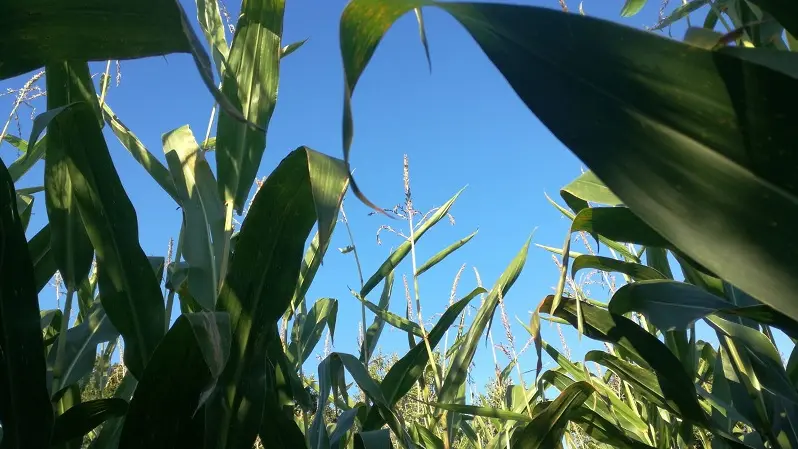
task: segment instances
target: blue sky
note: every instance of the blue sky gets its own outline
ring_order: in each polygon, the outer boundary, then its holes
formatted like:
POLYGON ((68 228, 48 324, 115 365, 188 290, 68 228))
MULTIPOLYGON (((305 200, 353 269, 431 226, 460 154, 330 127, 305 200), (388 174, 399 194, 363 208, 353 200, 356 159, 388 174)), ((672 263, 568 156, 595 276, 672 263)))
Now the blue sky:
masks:
MULTIPOLYGON (((476 266, 489 289, 534 230, 533 243, 560 247, 569 223, 545 199, 544 192, 557 199, 559 188, 580 174, 581 163, 530 113, 460 25, 440 10, 426 9, 425 17, 432 61, 432 73, 427 67, 413 14, 401 18, 383 40, 354 95, 355 137, 351 155, 359 185, 374 202, 389 208, 403 200, 402 157, 409 154, 415 206, 422 211, 442 204, 464 185, 468 187, 452 209, 457 224, 441 223, 423 238, 418 248, 419 264, 454 241, 479 229, 478 235, 463 248, 420 278, 420 291, 426 319, 444 311, 455 274, 462 263, 468 264, 458 289, 460 298, 476 286, 472 267, 476 266)), ((343 77, 338 41, 338 19, 346 3, 342 0, 328 1, 292 0, 286 5, 284 44, 310 38, 305 45, 282 62, 278 106, 268 129, 267 148, 258 176, 268 174, 288 152, 302 145, 341 158, 341 137, 343 77)), ((106 100, 123 122, 162 160, 161 134, 188 123, 199 140, 205 135, 212 102, 188 54, 121 62, 121 85, 111 89, 106 100)), ((169 237, 176 238, 180 225, 180 210, 106 129, 108 143, 124 185, 137 210, 141 243, 147 255, 165 255, 169 237)), ((349 245, 344 226, 338 226, 324 264, 307 298, 334 297, 340 302, 334 350, 355 353, 360 306, 348 290, 360 286, 353 257, 334 249, 349 245)), ((554 288, 558 271, 549 253, 532 245, 524 271, 505 300, 519 348, 527 336, 514 317, 528 323, 529 311, 554 288)), ((380 225, 388 224, 407 232, 407 224, 375 216, 354 197, 348 196, 344 203, 367 278, 401 240, 385 233, 380 247, 374 238, 380 225)), ((622 0, 584 0, 585 13, 637 27, 655 24, 660 2, 649 3, 640 14, 628 19, 619 18, 622 0)), ((490 352, 483 346, 476 357, 475 380, 481 386, 493 372, 490 352)), ((379 345, 383 351, 404 353, 408 346, 400 333, 386 329, 379 345)), ((397 276, 390 310, 403 314, 405 304, 401 276, 397 276)), ((29 233, 35 233, 46 220, 43 198, 39 195, 29 233)), ((569 330, 567 337, 576 358, 595 344, 579 343, 569 330)), ((20 187, 41 184, 41 164, 22 180, 20 187)), ((0 91, 21 86, 27 76, 0 82, 0 91)), ((29 134, 29 109, 21 108, 23 139, 29 134)), ((3 143, 0 153, 7 164, 16 156, 12 147, 3 143)), ((45 289, 41 298, 42 307, 53 307, 53 289, 45 289)), ((559 347, 557 333, 544 322, 544 337, 559 347)), ((13 98, 9 95, 0 98, 0 110, 9 112, 13 98)), ((494 329, 497 342, 505 340, 497 313, 494 329)), ((535 366, 531 351, 521 361, 525 371, 535 366)), ((558 9, 557 0, 526 2, 558 9)), ((593 285, 592 292, 597 299, 606 300, 606 292, 593 285)), ((190 16, 196 12, 193 2, 183 1, 190 16)), ((105 63, 94 63, 92 73, 103 71, 105 63)), ((411 273, 407 263, 400 267, 398 275, 411 273)), ((674 36, 682 37, 684 27, 674 28, 674 36)), ((234 1, 226 0, 227 8, 238 9, 234 1)), ((378 287, 370 298, 376 302, 380 291, 378 287)), ((580 4, 571 0, 569 7, 575 11, 580 4)), ((16 124, 12 123, 10 133, 17 134, 16 124)))

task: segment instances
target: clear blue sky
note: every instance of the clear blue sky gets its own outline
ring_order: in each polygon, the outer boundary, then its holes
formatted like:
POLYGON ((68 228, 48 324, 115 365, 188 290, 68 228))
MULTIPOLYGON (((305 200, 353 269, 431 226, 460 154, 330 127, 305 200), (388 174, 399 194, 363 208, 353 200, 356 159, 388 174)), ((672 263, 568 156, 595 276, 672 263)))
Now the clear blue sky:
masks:
MULTIPOLYGON (((402 154, 410 156, 413 193, 417 209, 425 210, 443 203, 463 186, 469 186, 452 210, 457 225, 443 223, 425 236, 418 249, 419 263, 457 239, 479 229, 478 236, 419 280, 426 319, 444 310, 455 273, 463 262, 468 264, 459 288, 460 297, 476 286, 472 269, 476 265, 488 289, 536 227, 533 243, 561 246, 568 222, 545 201, 544 192, 558 199, 558 189, 580 173, 581 164, 526 108, 460 25, 440 10, 430 8, 424 10, 433 68, 429 73, 412 13, 399 20, 379 47, 354 96, 355 136, 352 161, 361 188, 378 204, 389 207, 403 201, 402 154)), ((284 44, 309 38, 306 44, 282 63, 278 104, 269 128, 266 153, 258 176, 267 175, 288 152, 301 145, 341 158, 342 68, 338 43, 338 19, 346 2, 342 1, 290 0, 286 8, 284 44)), ((162 158, 161 134, 188 123, 199 140, 204 137, 212 102, 188 54, 121 62, 121 87, 111 89, 106 101, 152 152, 162 158)), ((177 238, 181 215, 175 204, 137 164, 106 127, 107 140, 124 185, 137 210, 141 243, 147 255, 165 255, 169 237, 177 238)), ((355 353, 360 305, 348 292, 359 284, 353 256, 340 254, 335 248, 349 244, 344 227, 339 225, 324 264, 307 298, 334 297, 341 301, 334 350, 355 353)), ((505 299, 519 349, 528 337, 514 317, 528 323, 529 311, 554 288, 558 272, 548 252, 533 246, 521 277, 505 299)), ((382 246, 376 246, 375 233, 382 223, 407 231, 407 223, 389 222, 383 217, 367 215, 369 210, 350 195, 345 203, 367 278, 401 240, 385 233, 382 246)), ((585 13, 639 27, 655 24, 660 2, 651 2, 641 14, 629 19, 619 18, 622 0, 585 0, 585 13)), ((481 386, 493 372, 490 353, 484 345, 477 354, 475 380, 481 386)), ((385 351, 406 352, 406 341, 401 334, 386 327, 380 346, 385 351)), ((400 267, 390 309, 403 314, 405 303, 400 274, 410 274, 410 265, 400 267)), ((36 232, 46 220, 43 199, 39 193, 29 234, 36 232)), ((573 331, 567 336, 576 358, 594 344, 578 343, 573 331)), ((19 185, 41 185, 41 163, 19 185)), ((544 338, 559 346, 557 333, 544 322, 544 338)), ((45 308, 54 306, 52 289, 45 289, 40 300, 45 308)), ((0 83, 0 90, 22 86, 25 76, 0 83)), ((7 164, 15 157, 14 149, 5 143, 0 153, 7 164)), ((497 341, 505 341, 498 313, 493 327, 497 341)), ((29 133, 28 108, 21 109, 24 139, 29 133)), ((535 367, 530 350, 521 362, 525 371, 535 367)), ((558 9, 557 0, 530 2, 536 5, 558 9)), ((4 95, 0 108, 6 115, 13 99, 4 95)), ((594 286, 593 296, 606 301, 606 293, 594 286)), ((189 15, 196 13, 193 2, 183 0, 189 15)), ((104 70, 103 62, 91 64, 94 73, 104 70)), ((680 38, 685 27, 679 26, 673 36, 680 38)), ((228 8, 238 9, 234 1, 225 0, 228 8)), ((569 6, 575 12, 580 4, 571 0, 569 6)), ((370 298, 376 302, 380 291, 378 287, 370 298)), ((315 356, 306 368, 315 370, 315 356)), ((9 130, 16 135, 15 123, 9 130)))

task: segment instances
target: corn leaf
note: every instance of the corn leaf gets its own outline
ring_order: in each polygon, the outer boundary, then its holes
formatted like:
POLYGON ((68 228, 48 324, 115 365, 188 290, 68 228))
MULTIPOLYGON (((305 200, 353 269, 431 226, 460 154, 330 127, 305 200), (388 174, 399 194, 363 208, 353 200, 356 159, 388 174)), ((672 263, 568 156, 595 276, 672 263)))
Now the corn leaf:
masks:
POLYGON ((34 266, 34 273, 35 287, 38 294, 41 290, 46 286, 57 270, 55 259, 51 250, 50 241, 50 227, 48 223, 36 234, 28 242, 28 250, 34 266))
POLYGON ((525 426, 522 431, 514 433, 512 448, 535 449, 552 448, 561 440, 565 427, 569 421, 571 416, 587 399, 594 391, 593 387, 587 382, 576 382, 564 390, 558 397, 539 412, 533 416, 532 421, 525 426))
POLYGON ((51 446, 56 446, 81 437, 111 418, 124 416, 128 409, 128 403, 124 400, 117 398, 105 398, 80 403, 70 408, 56 419, 54 425, 51 446))
POLYGON ((66 161, 80 215, 96 253, 99 278, 99 291, 106 313, 125 339, 125 363, 135 376, 141 375, 147 362, 164 333, 164 310, 161 292, 148 260, 138 243, 138 228, 135 210, 126 194, 113 164, 96 117, 91 109, 84 103, 78 103, 63 111, 55 118, 62 130, 64 141, 70 143, 64 146, 66 161))
POLYGON ((24 231, 27 230, 32 212, 34 200, 34 196, 21 194, 17 190, 16 195, 16 204, 19 216, 20 216, 20 221, 24 231))
POLYGON ((356 433, 354 440, 354 449, 392 449, 393 445, 390 436, 390 431, 387 429, 376 430, 356 433))
POLYGON ((440 251, 433 256, 419 267, 415 276, 419 276, 440 262, 446 257, 467 243, 476 235, 477 231, 476 231, 471 234, 459 240, 440 251))
POLYGON ((560 195, 569 207, 577 213, 588 206, 587 202, 616 206, 621 205, 621 202, 592 171, 586 171, 570 183, 560 190, 560 195))
POLYGON ((211 48, 211 55, 220 78, 224 71, 224 63, 227 60, 229 49, 226 38, 225 29, 219 8, 218 0, 196 0, 197 12, 197 18, 204 35, 211 48))
POLYGON ((363 299, 357 293, 352 292, 354 296, 379 318, 396 328, 404 331, 409 334, 421 337, 423 335, 421 327, 416 323, 406 318, 403 318, 393 313, 383 309, 367 300, 363 299))
MULTIPOLYGON (((8 167, 9 172, 13 181, 16 182, 30 170, 37 162, 43 158, 46 152, 46 136, 35 143, 32 151, 23 151, 23 154, 8 167)), ((27 142, 17 138, 20 146, 16 147, 21 149, 23 141, 25 150, 27 150, 27 142)), ((7 135, 5 139, 12 137, 7 135)))
POLYGON ((709 4, 709 0, 693 0, 680 5, 674 9, 665 19, 660 21, 653 29, 657 30, 661 30, 686 17, 697 10, 709 4))
POLYGON ((182 314, 175 322, 155 352, 137 387, 124 423, 120 439, 119 449, 148 448, 159 446, 172 447, 181 444, 193 416, 202 402, 203 393, 223 371, 230 352, 230 323, 228 314, 217 312, 202 312, 193 314, 182 314))
MULTIPOLYGON (((366 354, 373 354, 386 322, 377 315, 372 323, 367 329, 365 338, 361 347, 360 356, 360 360, 365 363, 366 354)), ((390 272, 385 278, 382 291, 379 302, 377 306, 382 310, 387 311, 389 307, 392 290, 394 282, 394 273, 390 272)))
MULTIPOLYGON (((49 221, 52 226, 51 237, 51 247, 58 268, 68 289, 73 292, 77 290, 79 282, 88 276, 94 252, 79 212, 76 198, 68 168, 70 154, 75 151, 79 151, 82 144, 69 138, 71 131, 62 129, 65 124, 58 120, 52 120, 48 126, 48 146, 45 158, 45 170, 44 177, 46 208, 49 221)), ((80 101, 90 104, 92 110, 78 120, 98 120, 99 107, 87 63, 71 62, 49 64, 46 68, 47 94, 47 105, 50 111, 80 101)))
POLYGON ((205 310, 214 310, 220 283, 222 256, 225 249, 224 236, 225 210, 217 191, 217 185, 209 164, 205 159, 204 153, 199 147, 189 127, 185 125, 163 135, 162 139, 168 165, 179 197, 184 220, 183 245, 183 257, 188 264, 187 285, 190 293, 205 310))
POLYGON ((254 0, 242 3, 241 14, 231 46, 226 69, 222 78, 222 94, 248 121, 260 125, 264 129, 255 129, 231 116, 224 110, 220 111, 217 129, 216 161, 220 196, 224 203, 234 207, 241 214, 248 195, 251 189, 266 146, 266 131, 277 101, 283 19, 285 0, 254 0))
POLYGON ((0 160, 0 226, 3 230, 0 234, 0 345, 4 354, 0 358, 0 421, 3 427, 3 448, 13 448, 48 447, 53 421, 53 411, 47 391, 44 351, 37 294, 35 289, 34 268, 26 243, 25 237, 17 210, 16 199, 13 183, 5 165, 0 160))
POLYGON ((338 301, 331 298, 323 298, 316 301, 305 318, 303 325, 297 339, 292 339, 286 355, 293 369, 298 370, 300 365, 308 359, 320 339, 326 325, 330 332, 331 339, 334 338, 337 314, 338 310, 338 301))
POLYGON ((621 449, 654 449, 650 446, 630 437, 624 432, 624 428, 616 425, 602 417, 597 413, 583 406, 575 411, 570 417, 571 421, 581 427, 584 432, 593 440, 610 445, 614 448, 621 449))
POLYGON ((571 274, 572 278, 575 278, 577 272, 583 269, 596 269, 608 272, 617 272, 625 274, 637 281, 657 279, 665 279, 664 275, 655 269, 647 266, 631 262, 626 262, 612 258, 601 256, 587 255, 583 255, 575 258, 572 263, 571 274))
POLYGON ((502 274, 487 296, 477 312, 462 345, 454 356, 438 395, 438 401, 442 403, 453 403, 461 386, 466 380, 468 367, 470 366, 476 351, 479 340, 492 321, 497 306, 501 298, 506 298, 507 293, 519 276, 525 264, 531 237, 530 237, 502 274))
POLYGON ((177 194, 174 181, 168 169, 150 152, 146 148, 136 136, 114 113, 110 108, 107 103, 103 103, 103 116, 105 120, 110 126, 112 131, 123 146, 160 186, 169 195, 180 205, 180 200, 177 194))
MULTIPOLYGON (((391 272, 395 269, 410 252, 411 248, 411 241, 405 241, 394 250, 375 273, 371 275, 364 285, 360 292, 360 296, 364 298, 391 272)), ((430 228, 436 224, 447 215, 452 206, 464 189, 461 189, 450 199, 439 208, 424 222, 415 230, 413 244, 417 244, 419 240, 430 228)), ((350 183, 354 180, 350 179, 350 183)))
MULTIPOLYGON (((295 292, 305 243, 315 222, 328 221, 319 229, 331 229, 330 222, 336 219, 346 184, 346 173, 342 162, 301 146, 283 160, 260 188, 244 221, 217 304, 217 309, 230 312, 233 336, 231 356, 215 392, 207 406, 206 447, 222 448, 253 444, 261 425, 267 391, 267 374, 274 370, 267 364, 266 351, 271 339, 276 338, 277 321, 286 311, 295 292)), ((329 236, 321 235, 320 240, 328 240, 329 236)))

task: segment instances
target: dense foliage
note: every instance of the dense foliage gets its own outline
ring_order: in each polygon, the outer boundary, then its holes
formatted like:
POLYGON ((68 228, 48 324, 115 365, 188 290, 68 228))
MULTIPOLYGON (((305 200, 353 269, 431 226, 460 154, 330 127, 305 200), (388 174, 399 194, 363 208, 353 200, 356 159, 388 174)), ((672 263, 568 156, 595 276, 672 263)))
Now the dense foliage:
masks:
MULTIPOLYGON (((340 43, 344 65, 343 160, 301 146, 289 154, 264 180, 255 180, 277 98, 280 62, 303 44, 282 42, 284 0, 245 0, 230 44, 217 1, 197 0, 200 40, 179 1, 9 0, 0 5, 0 80, 41 69, 26 86, 45 77, 47 109, 35 118, 29 139, 0 132, 22 155, 0 169, 0 438, 1 448, 296 448, 559 448, 798 448, 798 351, 783 362, 775 336, 798 339, 798 244, 792 233, 798 218, 796 127, 798 4, 787 0, 692 0, 676 7, 655 26, 659 30, 702 13, 703 27, 689 27, 683 42, 579 14, 531 6, 415 0, 351 0, 340 18, 340 43), (335 331, 339 299, 306 297, 338 223, 347 189, 378 210, 355 184, 348 163, 355 118, 349 105, 357 83, 384 34, 398 17, 415 10, 426 46, 421 7, 442 8, 463 25, 528 108, 590 169, 560 191, 564 206, 551 202, 572 221, 564 246, 554 251, 561 269, 556 292, 540 301, 527 330, 538 358, 535 383, 526 386, 511 332, 508 360, 478 397, 468 385, 476 350, 498 314, 506 321, 503 301, 523 269, 531 243, 526 240, 491 287, 458 294, 456 275, 449 306, 431 326, 422 318, 418 280, 475 236, 464 237, 418 264, 415 247, 427 231, 446 218, 461 192, 425 215, 414 208, 405 161, 406 200, 389 213, 408 221, 409 235, 370 276, 363 276, 354 243, 349 247, 363 281, 353 295, 361 304, 362 337, 358 354, 325 351, 314 372, 305 372, 315 347, 335 331), (163 131, 164 165, 113 112, 106 101, 111 61, 176 53, 190 53, 216 103, 205 138, 199 141, 188 126, 163 131), (166 256, 145 255, 139 242, 137 215, 110 156, 102 128, 107 127, 181 209, 182 223, 176 245, 166 256), (540 337, 541 320, 556 321, 606 345, 577 362, 540 337), (402 355, 383 355, 376 344, 387 325, 403 331, 410 349, 402 355), (408 305, 405 317, 388 311, 401 262, 412 264, 411 277, 401 279, 408 305), (582 270, 596 270, 612 295, 605 303, 594 298, 575 279, 582 270), (64 307, 40 311, 38 295, 53 278, 65 294, 64 307), (26 235, 35 194, 45 200, 48 224, 29 239, 26 235), (18 184, 36 163, 44 164, 44 177, 28 188, 18 184), (89 70, 89 61, 109 61, 97 84, 89 70), (697 339, 697 326, 707 326, 717 343, 697 339), (570 250, 576 236, 587 250, 582 255, 570 250), (557 366, 542 371, 544 352, 557 366), (607 251, 593 251, 590 237, 607 251), (205 157, 215 150, 215 168, 205 157)), ((646 0, 627 0, 621 14, 634 15, 646 0)))

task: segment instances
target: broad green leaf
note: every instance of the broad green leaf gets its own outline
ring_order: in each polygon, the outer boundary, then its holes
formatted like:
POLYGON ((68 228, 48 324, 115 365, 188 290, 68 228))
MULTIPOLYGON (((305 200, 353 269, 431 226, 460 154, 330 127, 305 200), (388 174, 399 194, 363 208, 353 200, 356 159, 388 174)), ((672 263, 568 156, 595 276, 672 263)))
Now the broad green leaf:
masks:
POLYGON ((198 408, 202 405, 204 393, 223 372, 230 350, 230 322, 228 314, 217 312, 202 312, 193 314, 184 314, 179 317, 160 343, 140 380, 125 420, 120 439, 119 449, 137 448, 168 447, 180 446, 180 440, 198 408))
MULTIPOLYGON (((389 256, 375 273, 371 275, 364 285, 360 292, 360 296, 364 298, 391 272, 395 269, 410 252, 411 248, 411 241, 405 241, 394 251, 389 256)), ((464 187, 439 208, 424 222, 414 231, 414 240, 413 244, 418 244, 419 239, 433 226, 447 215, 452 206, 464 189, 464 187)), ((353 181, 350 177, 350 183, 353 181)))
POLYGON ((34 266, 34 275, 36 291, 38 293, 46 286, 57 270, 55 259, 51 250, 50 243, 50 227, 48 223, 36 234, 28 242, 28 250, 34 266))
POLYGON ((240 215, 252 187, 266 146, 266 131, 277 101, 283 19, 285 0, 254 0, 242 3, 240 16, 230 50, 227 67, 222 77, 222 94, 249 121, 259 125, 264 129, 255 129, 231 116, 224 110, 220 111, 216 135, 217 139, 216 154, 219 194, 225 204, 236 209, 240 215))
POLYGON ((630 209, 623 207, 596 207, 581 210, 574 218, 571 227, 571 232, 582 231, 603 236, 614 241, 639 244, 648 247, 670 248, 672 245, 633 213, 630 209))
MULTIPOLYGON (((63 278, 68 290, 75 292, 80 282, 88 276, 92 262, 94 250, 79 213, 77 201, 68 167, 70 154, 81 151, 82 143, 72 139, 71 131, 61 128, 73 124, 60 120, 52 120, 48 126, 48 146, 45 158, 44 180, 47 215, 51 226, 51 247, 59 271, 63 278)), ((53 110, 79 101, 89 104, 91 108, 85 108, 85 113, 73 112, 72 117, 77 121, 86 121, 85 126, 90 126, 89 121, 97 123, 99 107, 87 63, 73 62, 60 62, 46 65, 47 94, 47 108, 53 110)))
POLYGON ((99 290, 103 306, 111 321, 125 339, 124 356, 125 363, 135 376, 141 375, 147 362, 164 333, 164 308, 160 288, 147 258, 138 243, 138 225, 135 210, 125 192, 114 166, 97 121, 87 105, 80 103, 63 112, 55 119, 63 131, 65 156, 78 209, 97 257, 99 290))
POLYGON ((179 204, 181 203, 175 187, 175 183, 168 169, 156 158, 154 154, 148 151, 136 136, 114 113, 110 108, 107 103, 103 103, 103 116, 105 120, 110 126, 114 134, 123 146, 133 157, 149 174, 159 185, 163 190, 179 204))
POLYGON ((673 376, 668 373, 655 372, 638 366, 602 351, 590 351, 585 356, 585 360, 596 362, 608 368, 631 386, 639 393, 653 403, 691 422, 702 424, 706 421, 697 399, 695 389, 691 384, 687 386, 682 382, 678 382, 682 376, 673 376))
MULTIPOLYGON (((346 173, 341 162, 301 146, 288 155, 269 176, 259 190, 243 223, 217 303, 217 309, 230 312, 233 337, 230 358, 215 393, 206 407, 206 447, 222 448, 234 445, 252 445, 261 425, 266 391, 264 372, 272 370, 266 362, 266 351, 270 338, 276 338, 277 321, 287 310, 295 292, 305 243, 316 220, 336 220, 346 181, 346 173), (330 160, 319 164, 324 157, 330 160)), ((320 240, 330 239, 321 235, 320 240)))
POLYGON ((35 288, 34 269, 17 210, 16 199, 13 183, 5 166, 0 160, 0 252, 0 346, 3 352, 0 362, 0 420, 3 430, 2 448, 18 449, 48 447, 53 419, 53 411, 47 390, 45 361, 37 293, 35 288))
POLYGON ((76 438, 81 438, 90 431, 111 418, 124 416, 128 409, 128 404, 125 400, 117 398, 105 398, 80 403, 70 408, 56 419, 54 424, 52 438, 50 445, 54 446, 66 443, 76 438))
MULTIPOLYGON (((114 448, 118 447, 120 437, 125 418, 124 417, 110 418, 104 423, 97 436, 90 446, 90 449, 97 449, 114 448)), ((115 391, 113 397, 125 400, 126 402, 130 401, 138 384, 137 380, 133 377, 129 370, 123 377, 119 385, 115 391)))
POLYGON ((709 4, 710 0, 692 0, 677 7, 663 20, 658 23, 654 28, 654 30, 661 30, 679 21, 699 9, 709 4))
MULTIPOLYGON (((722 53, 703 50, 657 35, 595 18, 528 5, 437 3, 453 15, 473 37, 528 108, 639 217, 663 237, 706 268, 784 314, 798 319, 798 303, 785 298, 784 291, 798 291, 795 255, 798 243, 790 237, 798 206, 798 186, 790 170, 796 165, 795 152, 783 151, 794 143, 792 125, 798 121, 798 112, 784 92, 794 91, 796 80, 768 68, 722 53), (578 109, 560 107, 569 101, 580 104, 578 109)), ((421 1, 390 2, 375 0, 350 1, 341 18, 341 44, 347 83, 344 119, 344 151, 346 161, 352 137, 351 105, 348 98, 383 34, 398 17, 420 5, 421 1)), ((793 3, 782 0, 760 0, 756 1, 794 34, 798 15, 792 14, 793 3)), ((782 51, 784 59, 795 55, 782 51)))
MULTIPOLYGON (((360 360, 365 363, 366 354, 371 355, 376 349, 377 343, 384 328, 385 322, 378 315, 367 329, 360 353, 360 360)), ((377 306, 382 310, 388 311, 394 280, 394 273, 390 272, 385 278, 382 291, 379 302, 377 306)))
MULTIPOLYGON (((281 343, 275 329, 268 352, 270 361, 277 361, 273 378, 267 382, 265 405, 261 425, 258 431, 261 441, 271 448, 280 449, 307 448, 306 439, 294 418, 294 404, 303 404, 303 400, 295 396, 295 391, 298 387, 305 396, 306 394, 298 379, 293 367, 289 367, 284 355, 281 343)), ((271 370, 266 373, 271 376, 271 370)), ((308 397, 307 405, 310 405, 308 397)))
POLYGON ((225 251, 224 234, 225 210, 217 191, 217 184, 203 151, 199 147, 189 127, 185 125, 162 136, 163 147, 178 196, 183 214, 184 226, 182 255, 189 266, 187 274, 187 284, 189 292, 205 310, 213 310, 219 290, 223 252, 225 251))
POLYGON ((7 142, 17 149, 18 152, 22 153, 26 153, 28 150, 28 142, 20 137, 8 133, 3 136, 3 141, 7 142))
MULTIPOLYGON (((13 181, 16 182, 23 176, 40 160, 45 156, 47 139, 45 135, 42 139, 35 143, 32 151, 27 151, 10 165, 8 168, 9 173, 13 181)), ((18 140, 25 143, 25 147, 27 150, 27 142, 21 139, 18 140)), ((6 135, 6 141, 11 136, 6 135)))
POLYGON ((500 300, 505 300, 508 292, 519 276, 525 264, 531 239, 531 235, 516 256, 512 260, 488 294, 478 310, 466 335, 464 342, 452 359, 449 370, 438 393, 438 401, 442 403, 453 403, 459 389, 466 379, 468 368, 471 364, 480 339, 487 327, 488 331, 500 300))
POLYGON ((289 346, 287 356, 289 361, 293 363, 292 367, 296 369, 309 358, 313 350, 320 339, 326 325, 330 332, 330 337, 334 338, 337 314, 338 312, 338 301, 331 298, 323 298, 316 301, 305 318, 303 325, 297 340, 292 340, 289 346))
POLYGON ((218 73, 221 77, 224 71, 224 63, 227 60, 229 49, 226 39, 225 29, 219 8, 219 4, 218 0, 196 0, 197 14, 197 18, 205 38, 210 46, 211 50, 211 55, 218 73))
POLYGON ((396 328, 415 336, 422 337, 423 335, 421 327, 416 323, 406 318, 403 318, 393 313, 383 309, 376 305, 360 297, 354 290, 352 293, 355 297, 357 299, 379 318, 396 328))
MULTIPOLYGON (((380 387, 384 396, 388 402, 389 406, 394 407, 411 389, 422 377, 423 373, 429 362, 429 356, 425 342, 421 341, 413 346, 404 356, 391 366, 382 381, 380 387)), ((486 292, 483 288, 478 287, 463 298, 453 304, 447 309, 433 328, 427 335, 430 348, 434 350, 454 322, 474 297, 486 292)), ((377 429, 386 422, 376 409, 372 409, 363 424, 363 429, 372 430, 377 429)))
MULTIPOLYGON (((55 396, 62 389, 75 384, 91 372, 95 366, 95 359, 98 344, 115 340, 119 336, 119 332, 115 328, 106 314, 99 300, 93 306, 86 320, 79 324, 68 329, 65 335, 66 337, 63 356, 63 365, 60 372, 55 372, 56 352, 52 350, 48 355, 48 365, 53 368, 53 382, 52 395, 55 396)), ((58 338, 54 344, 58 346, 58 338)))
POLYGON ((513 436, 513 448, 532 449, 552 448, 561 440, 564 429, 571 417, 595 390, 588 382, 576 382, 567 388, 553 401, 533 417, 532 421, 525 426, 520 432, 516 432, 513 436))
POLYGON ((583 208, 588 207, 587 202, 614 206, 621 205, 621 201, 617 198, 595 174, 590 171, 586 171, 570 183, 560 190, 560 194, 563 199, 575 212, 579 212, 583 208))
POLYGON ((636 15, 645 5, 647 1, 645 0, 625 0, 624 6, 621 11, 621 16, 626 17, 630 17, 636 15))
POLYGON ((793 402, 793 406, 798 403, 798 394, 793 387, 785 370, 779 353, 773 344, 763 333, 745 326, 710 315, 706 320, 709 325, 721 335, 725 335, 733 340, 739 349, 745 350, 749 356, 754 373, 763 387, 776 396, 793 402))
POLYGON ((334 429, 330 434, 330 444, 332 449, 338 449, 341 445, 341 439, 351 430, 354 425, 356 416, 360 411, 363 405, 359 405, 348 410, 343 411, 338 418, 334 429))
POLYGON ((572 414, 570 418, 572 422, 580 426, 585 433, 593 440, 607 444, 616 449, 653 449, 652 447, 631 437, 625 433, 625 429, 610 422, 597 413, 591 410, 583 405, 572 414))
POLYGON ((333 353, 329 357, 338 358, 360 388, 371 400, 381 416, 386 423, 399 440, 409 447, 410 438, 404 427, 403 423, 396 414, 393 407, 385 396, 379 384, 371 378, 365 366, 355 357, 351 355, 342 353, 333 353))
POLYGON ((371 431, 359 432, 355 434, 354 443, 354 449, 392 449, 393 445, 390 438, 390 431, 387 429, 380 429, 371 431))
POLYGON ((477 231, 476 231, 464 238, 459 240, 440 251, 433 256, 418 268, 416 276, 419 276, 440 262, 446 257, 467 243, 476 235, 477 231))
POLYGON ((664 275, 655 269, 644 265, 631 262, 627 262, 603 256, 584 255, 576 257, 572 263, 571 274, 572 278, 575 278, 577 272, 583 269, 596 269, 608 272, 617 272, 625 274, 637 281, 656 279, 665 279, 664 275))
POLYGON ((422 423, 416 422, 412 428, 416 441, 422 443, 421 445, 426 449, 444 449, 445 446, 442 440, 432 431, 423 426, 422 423))
POLYGON ((34 200, 35 198, 30 195, 20 194, 17 190, 16 195, 16 205, 20 219, 23 230, 27 230, 32 212, 34 200))

